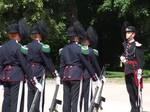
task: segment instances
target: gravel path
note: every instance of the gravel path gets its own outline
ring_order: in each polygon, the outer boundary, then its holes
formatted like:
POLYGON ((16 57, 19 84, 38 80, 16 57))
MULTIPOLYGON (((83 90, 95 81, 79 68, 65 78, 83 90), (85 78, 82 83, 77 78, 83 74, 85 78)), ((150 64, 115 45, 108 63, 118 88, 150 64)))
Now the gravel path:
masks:
MULTIPOLYGON (((123 80, 118 83, 111 81, 111 82, 108 80, 104 87, 103 94, 104 97, 106 97, 106 102, 102 104, 104 109, 100 112, 130 112, 130 105, 128 95, 126 89, 126 87, 123 80)), ((55 84, 53 80, 47 80, 46 82, 45 105, 45 112, 49 112, 48 109, 51 103, 52 98, 54 93, 55 88, 55 84)), ((150 112, 150 83, 146 82, 144 85, 143 96, 143 104, 144 112, 150 112)), ((62 99, 63 92, 62 91, 62 85, 61 85, 59 90, 58 99, 62 99)), ((0 105, 1 105, 2 104, 3 96, 3 90, 0 90, 0 105)), ((60 112, 62 112, 61 109, 63 107, 59 106, 57 107, 59 111, 60 112)), ((1 110, 1 106, 0 106, 0 110, 1 110)))

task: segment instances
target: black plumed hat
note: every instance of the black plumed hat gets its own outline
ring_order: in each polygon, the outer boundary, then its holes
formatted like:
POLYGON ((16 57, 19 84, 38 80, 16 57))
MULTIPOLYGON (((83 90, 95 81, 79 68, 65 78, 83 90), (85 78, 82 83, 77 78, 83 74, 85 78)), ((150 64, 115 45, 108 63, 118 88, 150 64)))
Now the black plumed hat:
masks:
POLYGON ((70 26, 67 30, 67 36, 69 37, 73 37, 78 36, 73 26, 70 26))
POLYGON ((98 41, 98 36, 96 32, 93 27, 89 26, 91 27, 88 27, 86 34, 87 38, 91 41, 91 44, 96 46, 98 41))
POLYGON ((73 25, 74 29, 78 36, 82 39, 86 36, 86 32, 81 23, 77 20, 73 23, 73 25))
POLYGON ((12 33, 19 33, 21 37, 21 38, 25 38, 29 37, 29 31, 28 27, 26 23, 26 20, 24 19, 20 19, 18 23, 16 23, 9 25, 7 29, 7 33, 11 34, 12 33))
POLYGON ((45 21, 41 20, 37 22, 32 28, 31 34, 37 34, 37 33, 41 35, 43 39, 44 38, 48 38, 49 33, 48 30, 49 30, 47 25, 45 21))

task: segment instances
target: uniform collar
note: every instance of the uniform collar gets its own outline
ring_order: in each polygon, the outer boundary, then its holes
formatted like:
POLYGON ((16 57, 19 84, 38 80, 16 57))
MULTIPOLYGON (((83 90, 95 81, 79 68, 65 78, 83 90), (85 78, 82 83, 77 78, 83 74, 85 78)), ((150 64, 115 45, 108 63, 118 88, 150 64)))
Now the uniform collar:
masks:
POLYGON ((18 40, 11 39, 10 42, 14 42, 18 44, 19 43, 18 40))
POLYGON ((128 42, 128 43, 132 43, 136 41, 133 39, 129 41, 128 42))
POLYGON ((19 43, 17 39, 16 42, 17 43, 19 43))
POLYGON ((34 42, 42 43, 40 41, 40 40, 34 40, 34 42))

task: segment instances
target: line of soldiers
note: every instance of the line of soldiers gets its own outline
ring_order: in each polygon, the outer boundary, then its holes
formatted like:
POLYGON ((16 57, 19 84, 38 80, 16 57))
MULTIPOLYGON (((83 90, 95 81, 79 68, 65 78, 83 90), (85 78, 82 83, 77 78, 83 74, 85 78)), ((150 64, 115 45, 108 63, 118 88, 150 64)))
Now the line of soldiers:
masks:
POLYGON ((2 108, 2 112, 21 112, 24 110, 26 111, 24 112, 28 112, 31 106, 33 98, 37 89, 41 91, 41 95, 35 107, 35 112, 43 112, 44 100, 44 86, 45 88, 43 77, 45 76, 45 72, 47 71, 53 76, 51 77, 56 77, 54 64, 53 63, 50 57, 50 49, 49 45, 44 44, 40 41, 48 37, 48 28, 45 22, 41 20, 36 23, 33 27, 31 33, 32 42, 26 45, 27 46, 22 46, 19 42, 24 39, 29 37, 29 33, 27 25, 25 20, 21 19, 18 23, 12 24, 8 26, 7 33, 8 33, 9 41, 3 44, 0 48, 0 82, 4 87, 4 98, 2 108), (24 83, 27 83, 28 86, 27 90, 24 90, 24 83), (26 95, 26 99, 22 98, 26 95), (23 100, 27 101, 25 102, 27 103, 23 103, 23 100), (39 82, 42 80, 41 84, 39 82))
POLYGON ((29 112, 36 92, 38 90, 40 91, 40 95, 35 105, 34 112, 44 112, 44 101, 45 79, 45 72, 51 74, 54 78, 56 77, 56 83, 58 84, 62 83, 64 88, 63 92, 63 112, 74 112, 81 111, 82 101, 84 98, 84 108, 85 112, 88 110, 89 104, 91 97, 91 83, 91 79, 96 82, 97 86, 101 84, 99 79, 103 79, 100 75, 100 68, 98 63, 96 59, 96 55, 98 55, 98 51, 88 46, 94 45, 97 40, 97 36, 92 27, 88 28, 87 33, 84 29, 79 21, 74 22, 73 25, 68 28, 67 35, 69 37, 70 43, 64 47, 60 51, 60 77, 56 76, 57 72, 53 63, 50 56, 50 49, 49 45, 41 43, 42 39, 47 39, 48 35, 48 29, 47 25, 43 20, 39 21, 35 24, 33 26, 31 30, 31 36, 30 36, 28 28, 25 19, 21 19, 18 23, 12 24, 8 26, 7 33, 10 40, 0 46, 0 82, 4 87, 4 98, 2 108, 2 112, 29 112), (24 46, 19 43, 22 40, 29 37, 31 37, 32 42, 24 46))
MULTIPOLYGON (((46 73, 51 74, 53 78, 56 78, 56 83, 58 84, 63 83, 63 112, 80 112, 84 107, 84 112, 87 112, 89 107, 92 96, 92 81, 94 81, 96 86, 101 86, 101 80, 105 82, 105 77, 101 73, 101 69, 97 61, 98 51, 92 47, 98 42, 98 37, 96 33, 92 27, 89 27, 86 32, 85 30, 80 22, 76 20, 67 30, 67 35, 70 41, 69 43, 59 50, 60 58, 60 65, 59 76, 57 76, 57 72, 53 63, 50 56, 50 49, 49 45, 42 43, 42 39, 46 39, 48 36, 48 28, 46 23, 42 20, 33 25, 31 32, 31 37, 33 41, 25 46, 22 46, 19 42, 24 39, 30 37, 27 25, 24 19, 23 19, 16 23, 8 26, 7 34, 10 40, 2 45, 0 48, 0 82, 4 87, 4 98, 2 108, 2 112, 28 112, 32 104, 33 99, 37 90, 41 92, 35 105, 34 112, 44 112, 44 101, 45 79, 46 73), (82 108, 83 101, 85 106, 82 108)), ((138 89, 139 85, 142 81, 142 69, 144 64, 143 59, 143 52, 141 48, 141 44, 137 43, 134 39, 135 33, 135 28, 132 26, 130 26, 125 29, 126 36, 126 40, 123 45, 124 45, 125 51, 121 57, 121 61, 125 64, 125 76, 127 87, 130 97, 132 107, 131 112, 139 112, 139 100, 138 89), (140 81, 139 83, 138 78, 140 81)))
POLYGON ((65 46, 61 49, 60 58, 60 77, 62 81, 63 87, 63 112, 80 112, 82 108, 82 104, 84 100, 84 112, 87 112, 90 105, 91 97, 91 80, 95 81, 96 85, 100 87, 101 83, 100 80, 104 80, 104 76, 103 78, 101 74, 101 69, 97 61, 97 59, 98 51, 92 48, 91 46, 94 45, 97 41, 97 37, 96 33, 92 27, 89 27, 86 32, 79 21, 75 21, 72 26, 69 27, 67 31, 67 36, 69 37, 70 43, 65 46))

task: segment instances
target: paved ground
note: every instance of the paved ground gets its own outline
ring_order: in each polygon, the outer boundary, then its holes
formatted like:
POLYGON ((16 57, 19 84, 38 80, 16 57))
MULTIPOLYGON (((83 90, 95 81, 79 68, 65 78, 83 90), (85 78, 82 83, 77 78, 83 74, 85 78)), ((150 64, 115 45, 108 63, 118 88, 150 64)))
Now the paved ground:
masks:
MULTIPOLYGON (((104 87, 103 96, 107 97, 106 98, 106 102, 102 104, 104 109, 100 112, 130 112, 130 107, 128 95, 126 91, 126 87, 125 86, 124 81, 119 81, 119 83, 114 81, 110 81, 108 80, 104 87)), ((50 80, 48 80, 46 86, 46 91, 45 108, 45 112, 48 112, 48 109, 51 103, 51 102, 55 88, 55 84, 54 81, 50 80)), ((149 84, 148 82, 144 84, 143 97, 143 104, 144 112, 150 112, 150 82, 149 84)), ((62 94, 63 96, 62 89, 62 85, 59 90, 58 99, 62 99, 62 94)), ((1 89, 0 96, 0 104, 1 106, 3 92, 1 89)), ((57 107, 59 111, 60 112, 62 112, 61 109, 63 107, 59 106, 57 107)))

